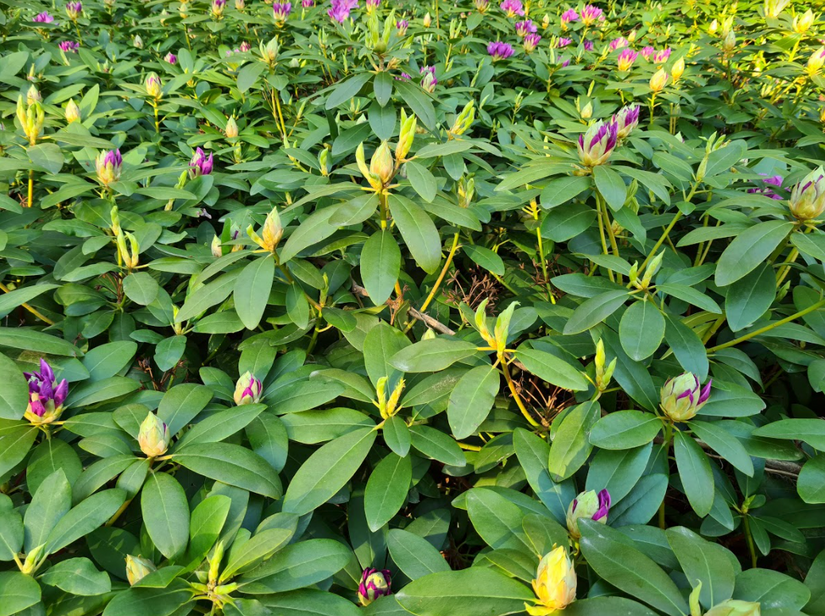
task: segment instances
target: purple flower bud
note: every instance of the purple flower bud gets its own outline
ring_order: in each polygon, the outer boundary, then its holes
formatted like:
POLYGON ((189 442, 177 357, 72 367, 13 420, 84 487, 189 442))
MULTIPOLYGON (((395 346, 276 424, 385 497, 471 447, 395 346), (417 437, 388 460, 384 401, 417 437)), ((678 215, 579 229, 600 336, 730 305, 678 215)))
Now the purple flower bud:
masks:
POLYGON ((619 71, 628 71, 634 64, 639 54, 631 49, 625 48, 617 55, 617 66, 619 71))
POLYGON ((512 56, 514 52, 512 46, 507 43, 499 42, 490 42, 487 47, 488 54, 491 56, 493 61, 496 61, 506 59, 512 56))
POLYGON ((542 37, 535 33, 526 34, 523 40, 523 45, 524 51, 528 54, 532 53, 535 49, 540 41, 542 37))
POLYGON ((669 58, 671 54, 671 49, 667 48, 662 50, 654 52, 651 56, 651 61, 656 64, 664 64, 669 58))
POLYGON ((202 175, 209 175, 213 169, 213 154, 211 153, 207 156, 205 152, 199 147, 197 147, 189 166, 189 176, 193 179, 202 175))
POLYGON ((581 12, 581 21, 587 26, 591 25, 597 21, 604 21, 605 17, 603 11, 599 8, 592 5, 586 5, 581 12))
MULTIPOLYGON (((782 197, 770 188, 750 188, 747 192, 751 194, 762 194, 774 200, 782 200, 782 197)), ((781 188, 783 181, 783 177, 779 175, 768 177, 762 180, 765 184, 781 188)), ((759 174, 763 176, 767 174, 759 174)))
POLYGON ((594 47, 594 43, 590 40, 586 40, 583 45, 585 51, 593 51, 594 47))
POLYGON ((372 12, 379 7, 380 3, 380 0, 366 0, 365 6, 368 13, 372 12))
POLYGON ((667 417, 674 422, 683 422, 693 418, 710 397, 712 379, 702 388, 697 376, 687 372, 666 382, 661 391, 661 407, 667 417))
POLYGON ((292 5, 290 2, 280 3, 275 2, 272 6, 273 6, 273 14, 276 24, 280 26, 285 23, 292 9, 292 5))
MULTIPOLYGON (((332 0, 332 8, 326 11, 330 18, 337 22, 342 23, 349 17, 351 9, 354 8, 349 0, 332 0)), ((355 4, 357 7, 357 2, 355 4)))
POLYGON ((409 25, 408 21, 404 19, 400 19, 396 23, 397 34, 401 37, 405 36, 409 25))
POLYGON ((655 53, 655 49, 651 46, 646 46, 642 49, 641 53, 646 60, 650 60, 651 56, 655 53))
POLYGON ((500 5, 501 10, 505 12, 508 17, 523 16, 525 14, 521 0, 503 0, 500 5))
POLYGON ((23 373, 28 382, 29 396, 29 403, 25 415, 28 420, 36 424, 49 423, 57 419, 62 411, 62 406, 68 396, 68 382, 64 379, 57 383, 53 370, 45 359, 40 358, 40 372, 23 373))
POLYGON ((613 121, 617 124, 617 132, 619 140, 627 138, 634 128, 638 125, 640 110, 640 105, 629 105, 624 107, 613 117, 613 121))
POLYGON ((65 9, 67 14, 72 21, 76 20, 80 16, 82 12, 82 2, 67 2, 65 9))
POLYGON ((169 63, 173 65, 176 64, 177 60, 176 56, 170 52, 168 53, 167 53, 164 59, 169 63))
POLYGON ((314 0, 302 0, 301 4, 303 9, 307 9, 311 8, 315 6, 314 0))
POLYGON ((64 52, 72 53, 76 53, 80 45, 74 41, 63 41, 58 44, 60 49, 64 52))
POLYGON ((120 176, 122 167, 122 157, 118 149, 105 152, 101 152, 95 160, 95 165, 98 179, 104 186, 108 186, 109 184, 118 180, 120 176))
POLYGON ((422 88, 431 93, 434 91, 438 81, 435 75, 436 74, 434 66, 425 66, 420 69, 420 72, 423 76, 420 84, 422 88))
POLYGON ((485 13, 489 6, 489 0, 474 0, 474 5, 477 10, 481 13, 485 13))
POLYGON ((615 120, 606 123, 601 121, 590 126, 586 132, 578 137, 578 151, 581 162, 587 167, 592 167, 603 164, 608 160, 617 143, 618 135, 618 126, 615 120))
POLYGON ((555 47, 558 48, 563 48, 570 45, 572 43, 572 39, 563 37, 556 39, 556 42, 555 47))
POLYGON ((358 588, 358 595, 359 601, 363 606, 367 606, 380 597, 391 594, 391 580, 390 571, 385 569, 380 571, 375 569, 370 568, 363 571, 362 578, 358 588))
POLYGON ((614 50, 628 47, 630 43, 626 38, 622 37, 617 37, 619 38, 614 39, 610 42, 609 47, 610 51, 614 51, 614 50))
POLYGON ((609 511, 611 504, 611 498, 608 490, 604 489, 597 493, 592 490, 580 493, 570 504, 567 511, 566 520, 568 531, 573 539, 578 540, 581 536, 578 524, 579 519, 591 519, 606 525, 609 511))
POLYGON ((515 30, 518 36, 523 37, 528 34, 537 32, 537 27, 530 19, 522 21, 515 23, 515 30))
POLYGON ((54 18, 46 11, 36 14, 32 21, 39 23, 54 23, 54 18))
POLYGON ((401 72, 400 76, 396 76, 395 79, 401 81, 408 81, 411 79, 411 75, 401 72))
POLYGON ((251 44, 246 41, 242 41, 239 47, 239 51, 242 52, 249 52, 251 49, 251 44))

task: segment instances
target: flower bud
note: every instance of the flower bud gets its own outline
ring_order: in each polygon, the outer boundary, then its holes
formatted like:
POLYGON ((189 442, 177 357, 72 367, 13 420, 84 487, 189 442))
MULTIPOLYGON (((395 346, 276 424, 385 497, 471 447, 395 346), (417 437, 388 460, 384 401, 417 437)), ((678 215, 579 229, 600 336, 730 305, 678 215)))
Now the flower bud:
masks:
POLYGON ((127 578, 131 586, 135 584, 148 575, 156 570, 155 565, 149 560, 134 556, 127 555, 126 560, 126 568, 127 578))
POLYGON ((811 54, 807 62, 806 71, 810 77, 816 76, 825 64, 825 46, 822 46, 811 54))
POLYGON ((159 418, 155 414, 150 412, 141 424, 138 437, 138 441, 141 451, 149 458, 157 457, 162 455, 167 451, 170 439, 170 435, 167 425, 159 418))
POLYGON ((588 128, 584 134, 579 136, 577 145, 580 160, 588 168, 606 163, 616 146, 618 138, 618 123, 612 119, 610 122, 599 121, 588 128))
POLYGON ((225 129, 225 134, 228 139, 233 139, 238 137, 239 131, 238 126, 233 115, 227 121, 225 129))
POLYGON ((262 382, 256 378, 247 370, 237 381, 234 396, 234 400, 237 406, 257 403, 260 401, 262 393, 262 382))
POLYGON ((24 375, 28 383, 29 401, 24 416, 33 424, 38 425, 50 423, 58 419, 63 410, 63 406, 68 394, 68 383, 65 378, 58 383, 52 368, 45 359, 40 358, 40 372, 25 372, 24 375))
POLYGON ((28 140, 30 145, 35 145, 41 132, 44 120, 44 111, 41 104, 38 102, 31 103, 24 106, 22 95, 20 96, 17 103, 16 114, 22 129, 28 140))
POLYGON ((211 9, 212 16, 217 20, 221 20, 224 13, 226 2, 226 0, 212 0, 211 9))
POLYGON ((456 118, 452 126, 449 131, 452 135, 458 136, 464 134, 471 126, 475 118, 474 100, 470 100, 465 106, 461 112, 456 118))
POLYGON ((42 563, 42 556, 46 544, 41 544, 28 551, 20 571, 22 574, 30 576, 34 574, 42 563))
POLYGON ((225 552, 225 545, 223 540, 221 539, 216 544, 211 556, 208 559, 209 566, 208 575, 208 580, 213 586, 219 578, 219 568, 225 552))
POLYGON ((42 95, 33 83, 27 91, 27 96, 26 100, 29 107, 35 103, 42 103, 42 95))
POLYGON ((116 236, 116 241, 118 249, 118 253, 121 263, 129 270, 137 268, 139 261, 139 245, 137 240, 132 233, 121 233, 116 236), (130 244, 127 246, 127 239, 130 244))
POLYGON ((385 569, 380 571, 375 569, 370 568, 363 571, 361 581, 358 588, 358 599, 362 606, 367 606, 380 597, 391 594, 391 580, 390 571, 385 569))
POLYGON ((386 186, 392 178, 395 168, 393 158, 388 143, 385 141, 377 148, 373 154, 370 164, 370 173, 381 180, 382 184, 386 186))
POLYGON ((383 408, 378 408, 383 419, 387 419, 395 415, 400 410, 399 401, 405 387, 405 379, 400 379, 383 408))
POLYGON ((581 534, 579 530, 578 523, 578 519, 591 519, 606 525, 611 502, 609 491, 605 489, 597 493, 592 490, 581 493, 570 503, 567 511, 566 520, 568 531, 573 539, 577 540, 581 538, 581 534))
POLYGON ((649 84, 650 89, 655 93, 662 91, 667 83, 668 79, 668 75, 663 68, 658 69, 651 78, 649 84))
POLYGON ((137 49, 142 49, 143 47, 143 41, 139 34, 134 37, 133 44, 133 46, 137 49))
POLYGON ((727 32, 727 33, 723 41, 722 50, 727 54, 731 53, 735 49, 736 43, 736 37, 734 32, 731 30, 727 32))
POLYGON ((717 31, 719 26, 718 21, 717 19, 714 19, 709 26, 709 33, 714 35, 717 31))
POLYGON ((790 0, 765 0, 764 5, 764 11, 766 17, 775 18, 779 16, 787 5, 789 4, 790 0))
POLYGON ((603 391, 608 388, 611 379, 617 363, 617 358, 614 358, 609 365, 605 366, 606 360, 606 356, 603 343, 600 338, 596 347, 595 363, 596 375, 596 386, 599 391, 603 391))
POLYGON ((70 124, 77 121, 80 121, 81 117, 81 113, 78 106, 73 99, 70 99, 65 109, 65 115, 66 121, 70 124))
POLYGON ((427 12, 423 18, 422 23, 425 28, 429 28, 431 26, 432 20, 431 16, 429 12, 427 12))
POLYGON ((412 146, 417 126, 417 117, 413 114, 407 116, 404 107, 401 110, 401 127, 398 141, 395 152, 395 158, 397 162, 402 162, 406 160, 406 157, 412 146))
POLYGON ((475 313, 475 322, 476 328, 490 347, 495 349, 497 347, 496 343, 496 339, 489 331, 487 326, 486 309, 489 299, 484 299, 478 307, 475 313))
POLYGON ((525 604, 525 609, 530 616, 547 616, 563 609, 576 600, 577 579, 573 563, 564 547, 559 546, 555 548, 541 559, 537 572, 536 578, 531 582, 536 598, 534 606, 525 604))
POLYGON ((117 206, 113 205, 110 211, 111 227, 112 233, 116 236, 121 234, 122 230, 120 225, 119 212, 117 206))
POLYGON ((279 55, 280 46, 278 37, 275 37, 265 44, 260 43, 259 48, 264 61, 273 66, 279 55))
POLYGON ((217 235, 215 235, 211 243, 211 252, 213 256, 217 258, 222 256, 223 252, 222 251, 222 245, 220 237, 217 235))
POLYGON ((693 418, 709 399, 712 379, 702 388, 698 378, 689 371, 679 376, 668 380, 662 388, 660 407, 671 422, 683 422, 693 418))
POLYGON ((794 217, 801 221, 809 221, 817 219, 825 210, 825 171, 821 166, 807 176, 792 189, 789 201, 789 208, 794 217))
POLYGON ((640 105, 629 105, 622 108, 613 118, 617 126, 617 138, 623 140, 627 138, 638 124, 640 111, 640 105))
POLYGON ((710 611, 706 612, 705 616, 761 616, 761 607, 759 603, 730 599, 712 608, 710 611))
POLYGON ((794 16, 792 26, 794 31, 798 34, 803 34, 808 31, 815 21, 815 17, 812 11, 809 8, 801 17, 798 15, 794 16))
POLYGON ((274 254, 283 234, 283 228, 281 224, 277 208, 273 208, 267 216, 261 231, 262 237, 259 237, 254 231, 251 225, 247 228, 247 233, 252 240, 262 248, 274 254))
POLYGON ((323 177, 329 176, 329 148, 324 147, 319 154, 318 160, 321 173, 323 177))
POLYGON ((98 181, 105 186, 117 181, 120 177, 122 168, 122 157, 118 149, 99 153, 95 161, 96 170, 98 181))
POLYGON ((501 312, 497 318, 494 330, 495 347, 500 355, 506 350, 506 345, 509 335, 509 326, 514 312, 519 303, 514 301, 502 312, 501 312))
POLYGON ((213 169, 213 155, 211 152, 207 157, 205 152, 198 146, 189 164, 189 176, 191 180, 202 175, 210 175, 213 169))
POLYGON ((144 85, 147 95, 157 100, 161 99, 162 91, 162 85, 159 77, 155 73, 151 73, 145 78, 144 85))

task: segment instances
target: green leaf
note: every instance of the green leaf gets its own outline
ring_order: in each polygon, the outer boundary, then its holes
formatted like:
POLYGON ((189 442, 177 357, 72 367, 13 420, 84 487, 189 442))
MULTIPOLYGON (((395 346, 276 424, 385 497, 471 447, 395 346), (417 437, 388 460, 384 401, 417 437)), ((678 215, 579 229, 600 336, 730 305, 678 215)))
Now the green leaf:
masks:
POLYGON ((141 494, 141 510, 145 527, 156 548, 167 558, 171 560, 183 553, 188 543, 190 511, 185 492, 178 481, 168 474, 154 472, 149 475, 141 494))
POLYGON ((172 455, 173 460, 192 471, 209 478, 278 500, 283 493, 281 481, 273 467, 257 454, 240 445, 225 443, 190 444, 172 455))
POLYGON ((798 477, 797 484, 797 491, 804 502, 811 504, 820 504, 825 503, 825 454, 819 454, 810 459, 803 465, 798 477))
POLYGON ((332 93, 328 96, 324 107, 329 110, 333 109, 357 96, 362 87, 372 78, 372 73, 366 72, 359 73, 345 81, 338 83, 332 93))
POLYGON ((573 475, 584 463, 592 450, 592 446, 589 440, 589 434, 592 427, 598 419, 600 408, 598 403, 590 401, 576 406, 562 418, 561 425, 556 428, 556 434, 551 445, 548 466, 549 472, 557 477, 559 482, 573 475))
POLYGON ((705 178, 710 178, 721 173, 729 171, 732 167, 742 159, 747 150, 747 144, 742 140, 735 140, 728 143, 726 146, 713 151, 709 155, 705 173, 705 178))
POLYGON ((565 361, 547 352, 521 347, 516 351, 516 356, 527 370, 547 382, 564 389, 576 391, 585 391, 590 387, 581 372, 565 361))
POLYGON ((283 511, 300 515, 308 513, 329 500, 351 479, 366 457, 375 439, 377 432, 369 427, 351 432, 325 444, 308 458, 295 473, 285 495, 282 507, 283 511))
POLYGON ((474 356, 477 351, 477 346, 471 342, 445 337, 419 341, 404 348, 390 358, 389 363, 401 371, 405 373, 438 372, 447 368, 456 362, 474 356))
POLYGON ((391 358, 406 348, 410 346, 409 339, 399 330, 385 322, 381 322, 369 331, 364 340, 364 362, 366 370, 371 382, 376 386, 381 378, 387 378, 386 387, 391 390, 395 385, 400 374, 390 363, 391 358))
POLYGON ((760 603, 763 610, 779 610, 783 608, 791 610, 801 610, 809 601, 811 594, 810 590, 800 581, 777 571, 757 568, 753 568, 742 572, 737 575, 733 598, 739 600, 755 602, 760 603))
MULTIPOLYGON (((260 602, 272 611, 270 613, 282 616, 328 616, 333 614, 337 616, 360 616, 364 614, 355 604, 337 594, 313 589, 302 589, 273 595, 264 595, 259 597, 260 602)), ((245 614, 242 616, 258 616, 257 614, 245 614)), ((228 612, 227 616, 231 616, 228 612)))
POLYGON ((266 307, 274 277, 275 263, 271 255, 266 255, 246 265, 236 280, 233 294, 235 310, 246 328, 251 330, 256 328, 260 322, 266 307))
POLYGON ((628 290, 612 290, 598 295, 583 302, 573 313, 564 328, 564 334, 568 335, 581 333, 602 322, 622 306, 628 298, 628 290))
POLYGON ((131 616, 147 614, 154 616, 170 616, 185 604, 190 603, 193 596, 193 592, 190 586, 181 580, 176 580, 166 588, 160 589, 133 587, 127 589, 116 594, 114 598, 106 607, 103 616, 131 616))
POLYGON ((666 325, 665 338, 677 359, 686 372, 692 372, 703 382, 707 377, 709 366, 705 345, 696 333, 677 318, 669 316, 666 325))
POLYGON ((21 327, 17 328, 0 327, 0 346, 10 347, 14 349, 25 350, 47 355, 80 357, 84 354, 69 342, 51 335, 21 327))
POLYGON ((395 81, 395 87, 396 99, 402 101, 411 108, 414 113, 421 121, 423 125, 431 130, 435 128, 436 118, 435 111, 429 97, 423 91, 418 85, 402 81, 395 81))
POLYGON ((18 366, 10 359, 0 352, 0 378, 4 384, 0 391, 0 419, 18 420, 22 418, 29 403, 29 394, 27 380, 18 366))
POLYGON ((754 436, 788 440, 801 440, 820 451, 825 451, 825 422, 819 419, 790 418, 772 422, 758 428, 752 432, 754 436))
POLYGON ((629 357, 635 361, 641 361, 651 356, 659 347, 665 334, 665 319, 661 312, 652 301, 637 301, 630 305, 621 318, 619 329, 619 336, 622 347, 629 357))
POLYGON ((195 290, 186 300, 175 318, 175 323, 181 323, 200 315, 210 308, 224 301, 233 291, 236 280, 240 273, 241 269, 237 269, 220 276, 215 280, 195 290))
POLYGON ((25 529, 25 552, 29 552, 39 546, 45 544, 52 530, 62 517, 68 513, 72 504, 72 489, 63 471, 59 469, 50 475, 39 487, 26 510, 24 519, 25 529))
POLYGON ((61 149, 57 144, 51 143, 41 143, 26 149, 27 153, 32 163, 51 174, 58 174, 64 163, 64 157, 61 149))
POLYGON ((653 444, 649 443, 645 446, 617 451, 599 450, 592 459, 587 475, 586 490, 593 490, 597 492, 603 489, 608 489, 613 505, 621 501, 635 486, 646 469, 653 444))
POLYGON ((42 582, 50 586, 55 586, 73 595, 92 596, 104 594, 111 591, 111 581, 108 574, 97 569, 89 558, 80 557, 64 560, 47 570, 41 578, 42 582))
POLYGON ((23 521, 19 513, 10 509, 0 511, 0 561, 12 561, 17 554, 22 551, 24 539, 24 530, 23 521))
POLYGON ((425 539, 411 532, 400 529, 391 529, 387 537, 387 544, 393 561, 410 580, 414 580, 426 575, 450 570, 449 565, 440 553, 425 539))
POLYGON ((716 270, 715 279, 716 285, 722 287, 727 286, 743 278, 761 264, 765 262, 781 242, 784 241, 793 228, 794 223, 781 220, 773 220, 766 222, 759 223, 738 234, 735 238, 727 247, 719 258, 716 270))
POLYGON ((15 423, 9 430, 4 432, 3 437, 0 441, 0 475, 1 477, 11 470, 25 458, 38 434, 40 430, 26 422, 15 423))
POLYGON ((581 549, 589 565, 605 581, 630 595, 671 616, 682 616, 689 612, 687 603, 679 590, 671 579, 654 561, 632 546, 613 538, 615 532, 596 522, 580 519, 579 525, 582 536, 580 543, 581 549))
POLYGON ((288 288, 286 294, 286 305, 287 313, 291 321, 302 330, 308 327, 310 315, 310 309, 308 301, 300 284, 294 281, 288 288))
POLYGON ((607 166, 600 165, 593 168, 593 175, 597 189, 612 210, 617 211, 622 208, 627 197, 627 189, 622 176, 607 166))
POLYGON ((436 196, 437 190, 437 183, 435 178, 429 170, 421 164, 414 161, 410 161, 405 164, 408 179, 414 190, 427 202, 432 202, 436 196))
POLYGON ((177 385, 166 391, 159 404, 157 414, 160 419, 166 423, 171 436, 176 435, 182 428, 190 423, 206 406, 212 398, 212 392, 206 386, 189 383, 177 385))
POLYGON ((261 62, 252 62, 247 64, 238 72, 237 81, 238 90, 242 93, 246 92, 254 85, 258 78, 267 66, 261 62))
POLYGON ((392 93, 394 79, 389 72, 383 71, 377 73, 373 82, 373 87, 376 100, 381 107, 384 107, 390 100, 392 93))
POLYGON ((762 264, 749 274, 731 285, 727 292, 725 300, 725 314, 729 325, 732 331, 737 332, 751 325, 764 314, 771 306, 776 296, 776 280, 773 268, 767 264, 762 264))
POLYGON ((394 220, 406 244, 417 264, 425 271, 431 274, 438 270, 441 260, 441 240, 435 225, 429 215, 417 205, 410 200, 398 195, 392 195, 389 200, 389 206, 394 220))
POLYGON ((15 308, 23 304, 28 302, 46 292, 58 287, 58 285, 43 283, 16 289, 3 294, 0 298, 0 315, 5 316, 15 308))
POLYGON ((734 590, 735 578, 735 569, 724 547, 709 542, 687 528, 676 527, 667 529, 666 534, 669 543, 692 587, 701 582, 700 603, 706 610, 731 598, 734 590))
POLYGON ((206 498, 197 505, 191 512, 189 527, 190 538, 188 555, 194 560, 199 562, 208 553, 219 537, 232 505, 232 500, 226 496, 217 494, 206 498))
POLYGON ((269 528, 258 532, 237 548, 233 546, 228 562, 221 574, 219 581, 229 580, 234 576, 250 569, 270 558, 279 550, 287 544, 296 532, 298 521, 298 517, 285 514, 278 515, 287 515, 291 521, 283 527, 269 528))
POLYGON ((34 577, 15 571, 0 572, 0 596, 3 600, 0 604, 0 616, 9 616, 20 613, 41 601, 41 589, 34 577))
POLYGON ((715 423, 700 421, 695 419, 690 421, 689 426, 695 435, 741 472, 752 478, 754 471, 754 467, 750 456, 741 443, 728 432, 715 423))
POLYGON ((501 257, 490 249, 480 246, 472 245, 462 246, 462 250, 473 262, 490 272, 498 276, 504 276, 506 272, 504 263, 501 257))
POLYGON ((411 443, 416 450, 425 456, 452 466, 461 467, 466 466, 466 459, 462 451, 454 439, 440 430, 422 425, 414 425, 410 427, 411 443))
POLYGON ((81 362, 89 372, 92 380, 99 381, 114 376, 129 364, 136 353, 138 347, 134 341, 125 340, 113 342, 97 346, 89 351, 81 362))
POLYGON ((149 274, 145 272, 130 273, 123 281, 123 290, 127 297, 138 304, 146 306, 154 302, 157 296, 159 287, 157 281, 149 274))
POLYGON ((187 339, 185 335, 174 335, 163 340, 156 345, 154 357, 156 363, 161 370, 165 372, 175 367, 181 359, 186 349, 187 339))
POLYGON ((400 590, 395 596, 400 605, 417 616, 478 616, 482 614, 486 616, 499 616, 522 613, 525 603, 533 604, 535 597, 532 591, 525 585, 491 569, 483 567, 472 567, 459 571, 445 571, 424 576, 413 581, 400 590))
POLYGON ((610 450, 620 450, 638 447, 650 443, 662 429, 662 421, 653 414, 637 411, 618 411, 601 418, 594 425, 590 433, 590 442, 598 448, 610 450))
POLYGON ((385 303, 392 293, 400 272, 401 260, 401 252, 397 242, 389 230, 375 232, 364 244, 361 255, 360 268, 363 283, 371 300, 375 305, 379 306, 385 303))
POLYGON ((540 200, 542 209, 552 209, 564 204, 573 199, 581 193, 593 187, 590 178, 583 176, 566 175, 562 177, 552 179, 542 191, 540 200))
POLYGON ((500 386, 500 376, 497 370, 488 365, 483 365, 474 368, 465 373, 458 382, 450 395, 447 410, 447 415, 452 432, 456 439, 464 439, 474 434, 491 410, 500 386))
POLYGON ((126 491, 119 489, 111 489, 97 493, 82 501, 63 516, 59 520, 52 529, 48 537, 46 551, 50 553, 55 553, 101 526, 114 515, 126 499, 126 491))
POLYGON ((406 502, 412 479, 412 469, 410 457, 401 457, 391 452, 375 467, 367 483, 364 496, 364 508, 367 524, 372 532, 378 532, 384 525, 390 521, 406 502))
POLYGON ((701 517, 707 516, 713 505, 715 487, 710 462, 702 449, 691 437, 680 431, 676 431, 674 437, 674 446, 676 463, 680 478, 689 502, 694 511, 701 517))
POLYGON ((493 549, 506 548, 523 551, 529 554, 532 550, 522 528, 524 513, 519 507, 492 490, 476 488, 467 493, 467 509, 470 520, 481 538, 493 549))
POLYGON ((331 539, 309 539, 291 545, 281 550, 276 558, 272 559, 240 578, 241 587, 240 592, 257 595, 286 592, 319 583, 337 573, 347 564, 352 556, 351 550, 341 542, 331 539))

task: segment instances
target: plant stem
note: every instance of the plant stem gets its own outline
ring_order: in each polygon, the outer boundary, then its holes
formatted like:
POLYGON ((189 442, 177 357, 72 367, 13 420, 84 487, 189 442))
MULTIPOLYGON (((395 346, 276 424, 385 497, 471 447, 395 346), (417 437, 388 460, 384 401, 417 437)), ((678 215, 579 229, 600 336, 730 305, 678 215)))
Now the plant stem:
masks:
MULTIPOLYGON (((420 309, 420 312, 425 313, 427 309, 433 300, 452 262, 458 246, 459 240, 459 233, 457 232, 454 236, 451 248, 441 272, 434 285, 420 309)), ((411 329, 414 324, 414 321, 410 321, 405 330, 405 334, 411 329)))
MULTIPOLYGON (((604 221, 611 247, 612 247, 613 253, 617 258, 620 258, 620 254, 612 227, 612 223, 610 219, 606 201, 604 199, 601 195, 597 193, 597 203, 600 207, 601 213, 604 217, 604 221)), ((622 285, 622 278, 621 274, 617 274, 617 282, 622 285)))
POLYGON ((543 246, 543 239, 542 239, 540 227, 536 227, 536 231, 538 251, 542 269, 545 286, 548 297, 552 304, 556 303, 549 280, 549 278, 546 263, 546 259, 543 246))
POLYGON ((27 207, 33 207, 33 200, 34 178, 34 170, 30 168, 29 172, 28 183, 28 194, 27 207))
POLYGON ((788 323, 814 311, 825 305, 825 298, 805 309, 791 315, 785 318, 770 324, 723 344, 718 345, 707 349, 708 353, 714 352, 726 348, 733 346, 769 331, 781 325, 788 323))
POLYGON ((522 401, 511 378, 506 360, 502 360, 501 365, 502 371, 509 388, 522 414, 528 422, 534 427, 540 427, 540 425, 532 416, 522 401))
MULTIPOLYGON (((601 213, 600 200, 597 195, 597 218, 601 242, 604 255, 609 255, 609 252, 606 239, 604 220, 601 213)), ((608 269, 608 276, 610 281, 614 283, 614 276, 612 270, 608 269)))
POLYGON ((747 542, 751 558, 751 564, 752 568, 757 568, 757 556, 756 552, 753 538, 750 527, 749 520, 749 515, 745 514, 743 517, 743 524, 747 542))
MULTIPOLYGON (((23 303, 22 307, 38 318, 50 325, 54 325, 54 321, 45 316, 36 309, 27 303, 23 303)), ((12 291, 4 284, 0 282, 0 288, 5 294, 12 291)))

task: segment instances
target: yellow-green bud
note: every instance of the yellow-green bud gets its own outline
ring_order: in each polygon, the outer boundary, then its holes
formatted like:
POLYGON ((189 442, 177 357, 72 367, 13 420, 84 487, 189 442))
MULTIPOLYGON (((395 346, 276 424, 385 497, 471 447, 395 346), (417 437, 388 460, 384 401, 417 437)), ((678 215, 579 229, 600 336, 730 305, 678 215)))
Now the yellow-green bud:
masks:
POLYGON ((321 173, 325 177, 329 175, 329 151, 325 146, 319 154, 318 160, 321 173))
POLYGON ((31 575, 35 573, 41 563, 41 555, 45 549, 45 544, 38 545, 27 553, 21 571, 24 575, 31 575))
POLYGON ((573 539, 578 540, 581 536, 578 525, 578 520, 583 519, 591 519, 606 525, 611 502, 611 498, 608 490, 604 489, 599 492, 592 490, 580 493, 569 505, 566 516, 566 522, 569 533, 573 539))
POLYGON ((260 401, 262 393, 262 385, 261 381, 254 377, 248 370, 238 379, 233 397, 237 406, 256 403, 260 401))
POLYGON ((722 49, 726 53, 730 53, 735 49, 736 43, 736 37, 734 32, 731 29, 726 35, 723 41, 722 49))
POLYGON ((465 106, 454 122, 449 132, 456 136, 464 134, 471 126, 475 118, 475 112, 474 101, 470 100, 465 106))
POLYGON ((216 234, 213 238, 211 245, 211 252, 214 257, 221 257, 223 253, 222 250, 222 245, 220 237, 216 234))
POLYGON ((423 18, 422 23, 425 28, 429 28, 431 26, 432 20, 431 16, 429 12, 427 12, 423 18))
POLYGON ((139 263, 139 245, 137 240, 133 234, 128 232, 124 235, 122 232, 117 235, 117 245, 121 260, 124 266, 130 270, 137 268, 139 263), (126 242, 127 238, 129 242, 128 249, 126 242))
POLYGON ((400 406, 398 405, 400 398, 405 386, 405 380, 401 378, 389 398, 384 409, 381 414, 384 419, 387 419, 393 416, 400 410, 400 406))
POLYGON ((277 209, 273 208, 267 216, 261 231, 262 237, 259 237, 254 231, 251 225, 247 228, 247 233, 252 240, 262 248, 274 254, 283 234, 283 228, 281 224, 277 209))
POLYGON ((233 139, 238 137, 239 131, 237 123, 233 115, 227 121, 225 129, 225 134, 228 139, 233 139))
POLYGON ((478 307, 475 314, 475 322, 476 328, 490 347, 497 348, 496 339, 489 331, 487 324, 486 309, 489 299, 484 299, 478 307))
POLYGON ((114 205, 110 211, 111 225, 111 229, 114 235, 121 235, 122 233, 120 223, 118 206, 114 205))
POLYGON ((607 389, 611 380, 614 371, 617 364, 617 358, 613 358, 609 365, 605 366, 606 358, 603 341, 600 338, 596 346, 595 364, 596 372, 596 386, 599 391, 603 391, 607 389))
POLYGON ((417 127, 417 117, 413 114, 407 116, 405 111, 402 107, 401 112, 401 127, 398 142, 396 146, 395 155, 396 161, 401 162, 405 161, 408 154, 412 146, 417 127))
POLYGON ((81 112, 78 106, 73 99, 70 99, 65 109, 65 118, 68 123, 72 123, 81 120, 81 112))
POLYGON ((219 540, 214 549, 211 557, 208 559, 209 563, 209 567, 208 580, 210 583, 214 583, 218 580, 219 576, 220 565, 224 555, 225 546, 223 540, 219 540))
POLYGON ((156 570, 155 565, 149 560, 127 554, 126 561, 126 568, 127 578, 131 586, 135 584, 148 575, 156 570))
POLYGON ((589 100, 586 105, 581 109, 580 113, 580 117, 584 120, 588 120, 592 117, 593 109, 592 104, 589 100))
POLYGON ((821 167, 812 172, 793 188, 789 201, 789 208, 794 217, 801 221, 808 221, 815 220, 825 212, 825 170, 821 167))
POLYGON ((32 105, 35 103, 42 103, 42 95, 33 83, 27 91, 27 104, 32 105))
POLYGON ((375 176, 379 178, 384 185, 388 184, 392 177, 395 169, 393 160, 388 143, 385 141, 377 148, 372 157, 370 165, 370 172, 375 176))
POLYGON ((509 334, 509 327, 512 316, 519 302, 512 302, 497 318, 495 326, 495 346, 499 354, 503 353, 506 349, 506 345, 509 334))
POLYGON ((374 190, 379 191, 383 189, 383 183, 380 178, 371 171, 371 168, 367 166, 365 158, 364 146, 362 142, 356 150, 356 162, 363 176, 374 190))
POLYGON ((157 457, 162 455, 167 451, 170 439, 169 429, 167 425, 153 413, 150 412, 141 424, 138 439, 141 451, 149 458, 157 457))
POLYGON ((660 406, 665 415, 673 422, 684 422, 693 418, 709 399, 712 380, 702 387, 698 378, 689 371, 679 376, 668 380, 660 391, 661 399, 660 406))
POLYGON ((144 86, 148 95, 155 99, 161 99, 162 87, 160 79, 155 73, 151 73, 145 78, 144 86))
POLYGON ((704 616, 761 616, 761 608, 760 603, 749 602, 738 600, 727 600, 708 611, 704 616))
POLYGON ((386 388, 388 380, 386 376, 380 377, 376 384, 376 401, 374 404, 377 406, 382 417, 384 417, 386 408, 386 388))

